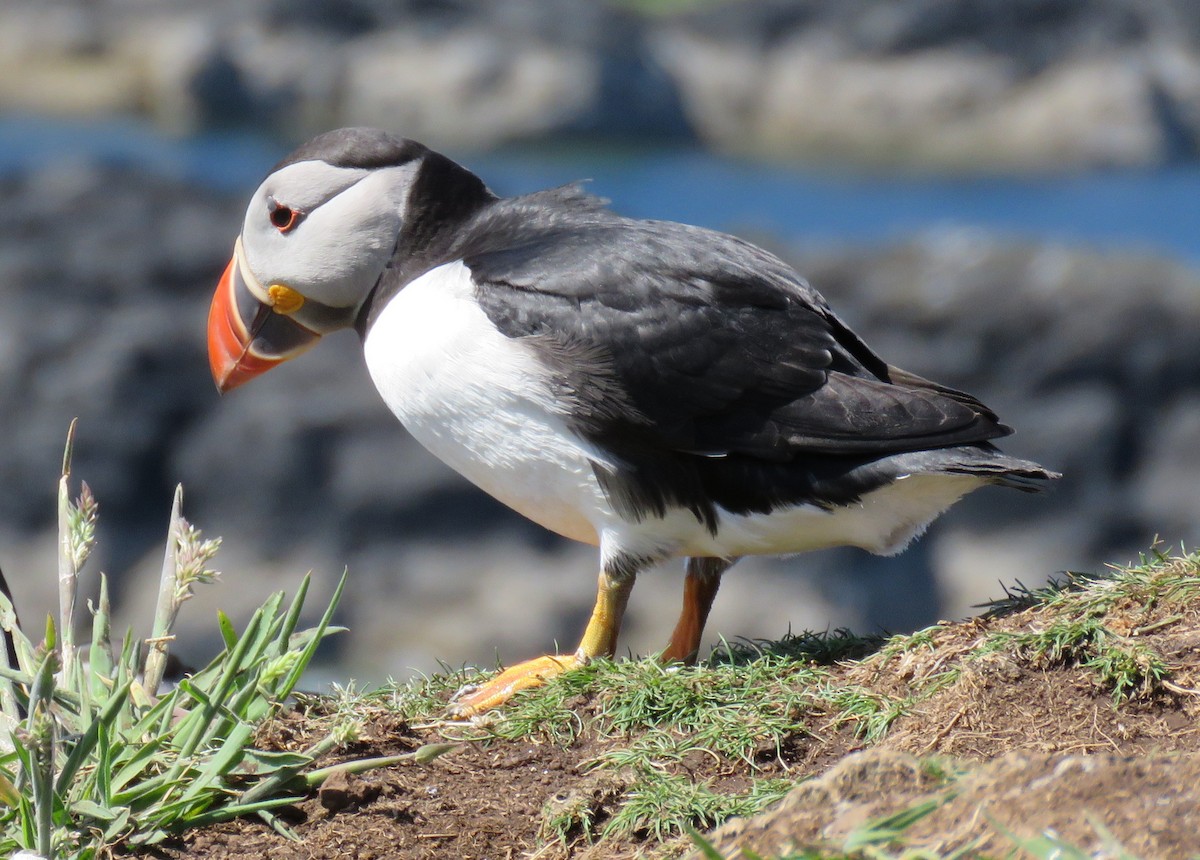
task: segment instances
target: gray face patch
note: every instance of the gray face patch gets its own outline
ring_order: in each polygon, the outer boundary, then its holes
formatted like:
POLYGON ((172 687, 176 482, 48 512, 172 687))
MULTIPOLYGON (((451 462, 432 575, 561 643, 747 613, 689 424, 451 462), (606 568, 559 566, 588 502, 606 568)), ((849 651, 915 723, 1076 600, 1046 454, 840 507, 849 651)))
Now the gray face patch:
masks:
POLYGON ((391 260, 404 221, 409 191, 422 162, 412 161, 396 166, 373 169, 333 166, 322 161, 309 160, 291 163, 270 175, 257 190, 248 207, 241 236, 247 266, 256 281, 266 289, 277 283, 287 287, 310 301, 329 308, 346 309, 345 325, 352 321, 354 311, 361 306, 391 260), (271 218, 282 206, 299 215, 285 230, 271 218))

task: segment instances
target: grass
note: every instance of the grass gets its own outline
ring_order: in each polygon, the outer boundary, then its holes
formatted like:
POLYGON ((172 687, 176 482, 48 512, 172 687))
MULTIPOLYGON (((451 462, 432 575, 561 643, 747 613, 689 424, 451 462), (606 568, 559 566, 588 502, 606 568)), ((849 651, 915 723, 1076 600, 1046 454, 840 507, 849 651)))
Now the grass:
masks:
POLYGON ((567 743, 584 730, 615 743, 591 762, 593 770, 623 773, 625 787, 606 820, 598 824, 600 804, 551 809, 541 829, 566 842, 575 837, 590 839, 632 838, 662 843, 693 830, 708 830, 731 818, 752 814, 781 799, 797 782, 792 778, 754 776, 762 764, 783 761, 791 739, 808 734, 818 722, 853 723, 868 741, 882 736, 904 706, 859 686, 835 683, 829 670, 812 662, 775 656, 774 649, 761 649, 760 656, 745 663, 720 652, 700 668, 665 667, 655 661, 625 662, 599 661, 511 704, 508 712, 486 731, 498 739, 537 737, 567 743), (685 763, 706 757, 715 762, 739 760, 749 767, 751 776, 740 790, 693 778, 685 763), (578 714, 582 702, 588 717, 578 714))
MULTIPOLYGON (((216 619, 225 648, 209 665, 160 693, 175 620, 196 586, 214 581, 219 575, 209 567, 220 541, 207 540, 181 516, 182 490, 177 490, 170 519, 153 633, 144 650, 130 632, 117 644, 112 639, 107 580, 100 574, 98 601, 90 605, 92 638, 84 647, 74 642, 80 576, 93 546, 98 507, 85 483, 73 500, 70 494, 72 425, 59 486, 59 618, 47 618, 37 642, 18 623, 14 606, 0 594, 0 625, 16 646, 17 665, 0 665, 0 716, 13 743, 0 756, 0 856, 11 856, 24 849, 48 860, 97 857, 116 846, 152 846, 181 831, 243 815, 256 815, 281 832, 289 832, 271 811, 295 801, 329 775, 330 769, 313 769, 314 760, 337 745, 343 733, 335 727, 302 752, 284 753, 255 749, 253 736, 260 723, 284 705, 324 637, 339 631, 330 623, 344 584, 344 577, 314 628, 298 627, 310 582, 305 576, 290 602, 278 592, 254 612, 240 631, 223 613, 216 619)), ((358 769, 375 765, 358 761, 348 766, 358 769)))
MULTIPOLYGON (((995 653, 1025 667, 1081 667, 1111 694, 1114 707, 1172 690, 1171 666, 1148 636, 1185 618, 1184 602, 1200 598, 1200 557, 1173 558, 1156 551, 1128 566, 1089 576, 1073 574, 1042 589, 1017 588, 987 612, 994 619, 967 638, 953 625, 938 625, 903 637, 860 637, 845 631, 791 634, 778 641, 722 643, 699 668, 666 667, 654 660, 596 662, 517 696, 503 711, 467 724, 441 721, 449 693, 482 677, 473 670, 450 670, 410 683, 362 693, 350 686, 314 700, 305 749, 282 753, 256 747, 258 728, 285 706, 321 640, 339 629, 330 625, 342 585, 313 628, 299 629, 309 581, 302 579, 293 598, 273 594, 239 630, 223 613, 216 620, 225 648, 209 665, 167 689, 162 680, 179 612, 194 589, 219 579, 210 564, 219 546, 186 522, 179 491, 170 516, 152 637, 140 643, 130 634, 114 641, 106 580, 100 574, 88 641, 76 643, 79 586, 94 541, 98 507, 85 483, 72 498, 69 435, 59 494, 59 613, 32 632, 18 624, 15 609, 0 596, 0 626, 14 637, 17 664, 0 666, 0 719, 14 743, 0 754, 0 857, 30 850, 45 858, 95 858, 122 849, 150 847, 191 828, 252 814, 291 838, 275 811, 304 797, 334 773, 429 761, 461 744, 543 743, 569 747, 586 740, 591 758, 581 765, 588 790, 552 799, 543 810, 540 831, 544 844, 633 843, 654 856, 674 856, 692 845, 712 851, 695 833, 760 810, 787 794, 800 777, 796 750, 808 742, 841 735, 845 749, 876 743, 905 715, 956 684, 976 662, 995 653), (356 738, 365 723, 383 712, 434 733, 434 742, 408 753, 322 767, 321 756, 356 738)), ((936 798, 859 826, 840 846, 785 856, 894 858, 928 856, 906 846, 906 831, 938 807, 936 798)), ((1085 856, 1050 834, 1014 843, 1014 848, 1037 858, 1085 856)), ((958 775, 952 764, 929 760, 940 785, 951 786, 958 775)))
POLYGON ((1144 698, 1161 688, 1161 682, 1169 676, 1169 667, 1162 657, 1146 646, 1110 630, 1096 617, 1058 617, 1042 630, 993 633, 982 652, 1008 651, 1015 652, 1034 665, 1050 665, 1074 661, 1094 672, 1100 685, 1111 690, 1114 701, 1119 703, 1130 697, 1144 698))
POLYGON ((709 785, 696 782, 684 775, 665 774, 653 779, 641 779, 628 790, 620 807, 601 832, 601 837, 612 836, 623 837, 634 836, 647 837, 656 842, 664 842, 686 832, 687 828, 710 829, 733 817, 753 814, 784 797, 795 784, 787 779, 754 780, 747 792, 735 793, 715 790, 709 785))
POLYGON ((850 723, 856 727, 858 735, 869 742, 881 739, 896 720, 907 712, 913 703, 913 699, 890 696, 856 684, 827 684, 822 691, 822 696, 835 709, 835 724, 850 723))
POLYGON ((1071 573, 1041 589, 1019 589, 1004 600, 989 605, 990 615, 1002 615, 1036 607, 1044 620, 1035 629, 992 632, 977 652, 979 656, 1000 651, 1012 652, 1029 663, 1040 666, 1074 663, 1093 671, 1099 684, 1110 690, 1115 704, 1130 698, 1146 698, 1161 690, 1171 671, 1168 662, 1136 637, 1179 621, 1178 614, 1162 614, 1163 608, 1195 597, 1200 591, 1195 557, 1172 558, 1157 547, 1132 565, 1110 568, 1099 575, 1071 573), (1145 622, 1126 629, 1116 629, 1108 618, 1114 609, 1122 609, 1121 618, 1141 616, 1145 622))
MULTIPOLYGON (((1075 665, 1093 674, 1096 684, 1111 691, 1114 705, 1164 692, 1170 682, 1170 665, 1141 635, 1168 626, 1181 617, 1174 608, 1200 591, 1200 557, 1171 558, 1156 551, 1135 564, 1092 576, 1072 575, 1043 589, 1016 591, 989 613, 996 617, 1037 609, 1034 621, 992 626, 960 648, 942 648, 954 627, 941 624, 906 636, 862 638, 845 632, 790 635, 776 642, 724 644, 699 668, 665 667, 655 661, 599 661, 515 698, 500 714, 461 730, 458 737, 480 743, 521 740, 571 745, 585 736, 605 747, 588 765, 593 773, 621 775, 590 797, 546 805, 541 830, 544 838, 566 843, 632 838, 670 846, 681 834, 708 829, 731 817, 761 810, 794 786, 797 778, 761 774, 764 764, 789 766, 787 749, 794 741, 846 726, 865 744, 876 743, 908 711, 958 683, 965 669, 986 656, 1002 652, 1011 660, 1030 667, 1075 665), (866 679, 896 673, 898 662, 936 656, 934 670, 901 686, 908 694, 886 693, 866 679), (709 758, 715 762, 740 761, 750 773, 741 783, 717 785, 694 765, 709 758)), ((927 803, 859 828, 838 852, 788 855, 798 857, 902 857, 927 855, 906 853, 903 831, 938 807, 927 803)), ((440 709, 446 692, 469 678, 459 674, 450 682, 441 677, 391 692, 392 700, 413 720, 428 719, 440 709)), ((1031 856, 1052 856, 1053 838, 1019 844, 1031 856)), ((943 771, 945 782, 958 776, 952 767, 943 771)))
MULTIPOLYGON (((783 778, 750 778, 741 790, 712 786, 677 772, 685 761, 698 757, 742 761, 755 771, 761 757, 777 759, 790 736, 805 731, 804 716, 814 708, 812 693, 827 672, 813 664, 765 654, 748 662, 733 660, 724 651, 702 668, 667 667, 655 661, 598 661, 552 680, 542 689, 516 697, 497 720, 452 728, 455 738, 478 742, 529 739, 568 745, 584 734, 612 741, 608 749, 586 765, 591 772, 621 773, 619 797, 611 814, 599 807, 608 807, 610 798, 602 795, 587 801, 547 805, 540 831, 565 843, 573 839, 640 838, 657 842, 683 835, 688 827, 709 828, 733 816, 754 813, 778 799, 795 783, 783 778)), ((431 719, 430 705, 444 707, 442 678, 402 688, 391 695, 407 720, 431 719)))
POLYGON ((1200 581, 1196 577, 1197 556, 1185 553, 1176 557, 1157 544, 1129 565, 1111 565, 1101 572, 1067 572, 1038 588, 1028 588, 1020 584, 1006 594, 1005 598, 985 604, 985 617, 1000 617, 1031 608, 1048 609, 1060 615, 1101 616, 1121 604, 1139 607, 1143 612, 1148 613, 1162 604, 1189 599, 1200 591, 1200 581))

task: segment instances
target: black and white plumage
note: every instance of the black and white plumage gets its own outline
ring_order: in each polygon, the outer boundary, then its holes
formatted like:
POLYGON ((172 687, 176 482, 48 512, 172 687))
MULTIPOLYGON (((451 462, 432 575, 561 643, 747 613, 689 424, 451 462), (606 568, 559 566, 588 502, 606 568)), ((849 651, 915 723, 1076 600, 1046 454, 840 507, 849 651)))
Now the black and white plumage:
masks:
MULTIPOLYGON (((210 353, 219 388, 228 389, 296 354, 325 332, 354 325, 362 337, 368 369, 385 402, 419 442, 474 483, 538 524, 601 548, 601 598, 578 653, 553 665, 613 652, 623 604, 638 570, 675 556, 691 559, 688 597, 667 657, 692 657, 720 576, 738 556, 853 545, 878 553, 896 552, 962 495, 988 483, 1031 489, 1054 473, 999 453, 989 441, 1011 431, 974 397, 889 366, 855 335, 793 269, 764 250, 728 235, 680 224, 623 218, 574 186, 500 200, 471 172, 417 144, 370 129, 346 129, 319 136, 278 164, 256 193, 210 316, 210 353)), ((508 687, 470 696, 460 712, 471 713, 508 696, 508 687)), ((544 664, 517 676, 551 674, 544 664)))

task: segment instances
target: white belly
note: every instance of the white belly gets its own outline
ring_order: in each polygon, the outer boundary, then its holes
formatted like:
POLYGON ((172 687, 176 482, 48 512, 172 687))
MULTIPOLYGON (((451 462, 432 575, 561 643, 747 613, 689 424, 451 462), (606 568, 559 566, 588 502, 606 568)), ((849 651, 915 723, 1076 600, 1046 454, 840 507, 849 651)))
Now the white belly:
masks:
POLYGON ((469 269, 459 262, 441 266, 414 280, 390 301, 369 332, 363 347, 370 375, 389 408, 424 447, 487 493, 537 523, 568 538, 648 557, 785 554, 843 545, 857 546, 878 553, 898 552, 954 501, 984 483, 977 477, 940 474, 913 475, 868 494, 860 502, 831 510, 804 504, 766 514, 739 515, 720 510, 717 535, 711 534, 689 510, 676 510, 638 522, 625 522, 612 511, 593 473, 592 461, 612 466, 603 453, 568 430, 562 406, 552 399, 549 373, 529 348, 497 331, 474 299, 469 269))
POLYGON ((367 368, 384 401, 419 443, 480 488, 533 521, 566 537, 592 544, 598 543, 597 524, 605 520, 608 509, 589 462, 603 458, 569 431, 560 411, 548 394, 549 374, 528 348, 498 332, 474 300, 470 271, 460 261, 435 268, 403 288, 388 304, 369 331, 364 346, 367 368))
POLYGON ((900 552, 938 516, 964 495, 983 485, 983 480, 975 476, 944 474, 919 474, 897 480, 865 495, 858 502, 831 509, 805 505, 777 510, 768 515, 752 514, 744 516, 723 513, 717 541, 722 545, 723 555, 786 554, 840 546, 855 546, 877 554, 891 555, 900 552))

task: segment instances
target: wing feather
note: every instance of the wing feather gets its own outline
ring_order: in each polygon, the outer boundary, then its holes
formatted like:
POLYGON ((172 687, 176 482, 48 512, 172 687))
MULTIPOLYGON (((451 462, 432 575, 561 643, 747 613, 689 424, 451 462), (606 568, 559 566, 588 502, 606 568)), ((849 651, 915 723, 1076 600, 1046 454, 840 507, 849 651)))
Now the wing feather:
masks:
MULTIPOLYGON (((487 314, 507 336, 527 339, 557 373, 579 429, 592 439, 612 445, 717 456, 736 454, 782 462, 811 453, 878 455, 982 441, 1009 433, 988 408, 970 396, 886 365, 830 310, 824 299, 783 262, 761 249, 730 236, 679 224, 628 220, 594 207, 575 220, 569 218, 522 233, 520 226, 509 227, 503 247, 479 247, 464 254, 487 314)), ((493 238, 506 233, 494 224, 482 233, 493 238)))

